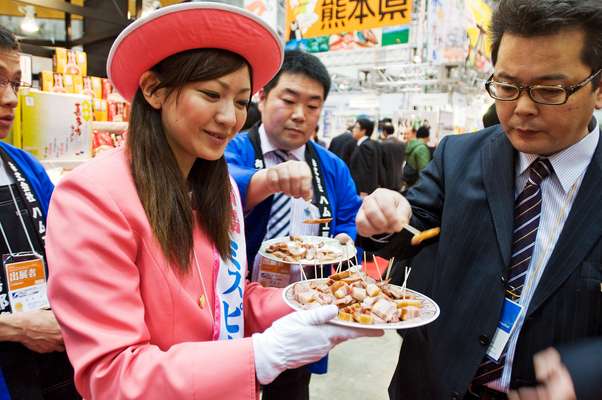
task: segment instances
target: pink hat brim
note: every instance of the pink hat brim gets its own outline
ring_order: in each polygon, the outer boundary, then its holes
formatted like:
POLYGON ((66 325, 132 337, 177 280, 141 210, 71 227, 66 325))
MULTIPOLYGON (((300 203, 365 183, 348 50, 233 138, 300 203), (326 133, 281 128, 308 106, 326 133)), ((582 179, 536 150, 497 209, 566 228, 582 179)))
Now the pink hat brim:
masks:
POLYGON ((111 48, 107 63, 107 73, 114 86, 125 99, 132 100, 138 88, 141 75, 167 57, 183 51, 202 48, 214 48, 227 50, 240 55, 248 62, 252 71, 252 88, 253 94, 258 91, 273 78, 281 66, 283 59, 283 45, 277 35, 265 22, 243 9, 223 4, 195 2, 167 6, 135 21, 120 33, 111 48))

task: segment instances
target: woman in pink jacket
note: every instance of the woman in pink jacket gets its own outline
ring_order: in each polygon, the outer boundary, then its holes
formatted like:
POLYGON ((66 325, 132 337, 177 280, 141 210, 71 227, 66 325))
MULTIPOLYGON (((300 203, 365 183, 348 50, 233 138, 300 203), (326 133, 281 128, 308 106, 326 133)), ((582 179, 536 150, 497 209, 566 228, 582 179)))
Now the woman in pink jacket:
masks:
POLYGON ((50 271, 49 298, 62 330, 68 355, 74 367, 76 386, 85 399, 246 399, 257 399, 257 383, 268 384, 281 372, 320 359, 339 341, 359 336, 361 332, 326 324, 337 312, 334 306, 292 313, 281 299, 281 292, 247 283, 243 218, 239 193, 230 179, 223 156, 225 146, 244 123, 250 96, 272 78, 282 62, 282 46, 274 32, 258 19, 240 9, 214 3, 186 3, 161 9, 131 24, 115 41, 108 58, 108 75, 119 92, 133 104, 127 146, 99 157, 66 175, 53 194, 48 220, 47 251, 50 271))

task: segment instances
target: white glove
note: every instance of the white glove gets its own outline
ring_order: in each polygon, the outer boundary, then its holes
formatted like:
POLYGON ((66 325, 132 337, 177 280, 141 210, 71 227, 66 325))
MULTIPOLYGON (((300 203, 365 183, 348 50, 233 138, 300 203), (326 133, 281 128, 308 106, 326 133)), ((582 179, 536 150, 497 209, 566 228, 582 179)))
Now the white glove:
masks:
POLYGON ((338 309, 334 304, 309 310, 297 311, 275 321, 272 326, 262 333, 257 333, 252 336, 253 341, 256 375, 260 384, 267 384, 271 382, 281 373, 287 369, 297 368, 322 358, 337 344, 347 340, 363 336, 383 336, 383 330, 356 329, 326 324, 338 315, 338 309))

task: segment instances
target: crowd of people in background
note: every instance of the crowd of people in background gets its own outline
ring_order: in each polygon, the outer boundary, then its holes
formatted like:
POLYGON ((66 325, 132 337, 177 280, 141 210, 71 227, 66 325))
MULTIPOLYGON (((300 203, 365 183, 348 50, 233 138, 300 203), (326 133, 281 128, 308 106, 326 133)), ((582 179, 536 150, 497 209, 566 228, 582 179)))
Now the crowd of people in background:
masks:
POLYGON ((384 188, 404 193, 417 183, 420 173, 431 160, 435 147, 432 143, 430 122, 426 119, 419 123, 404 127, 400 125, 396 131, 392 118, 387 117, 380 119, 377 123, 365 115, 360 115, 345 132, 332 138, 328 149, 341 158, 349 167, 359 195, 364 197, 378 188, 384 188))

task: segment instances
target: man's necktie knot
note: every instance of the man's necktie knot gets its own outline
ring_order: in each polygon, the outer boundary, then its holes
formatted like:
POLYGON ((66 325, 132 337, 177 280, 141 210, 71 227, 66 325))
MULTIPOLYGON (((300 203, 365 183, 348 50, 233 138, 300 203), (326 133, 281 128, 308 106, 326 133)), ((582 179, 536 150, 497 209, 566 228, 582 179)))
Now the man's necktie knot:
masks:
POLYGON ((278 160, 278 163, 284 162, 288 160, 289 158, 289 153, 286 151, 279 149, 275 150, 274 149, 273 153, 278 160))
POLYGON ((543 180, 547 177, 550 176, 553 171, 553 168, 549 160, 545 158, 539 158, 530 165, 529 170, 529 180, 531 184, 540 185, 543 180))

